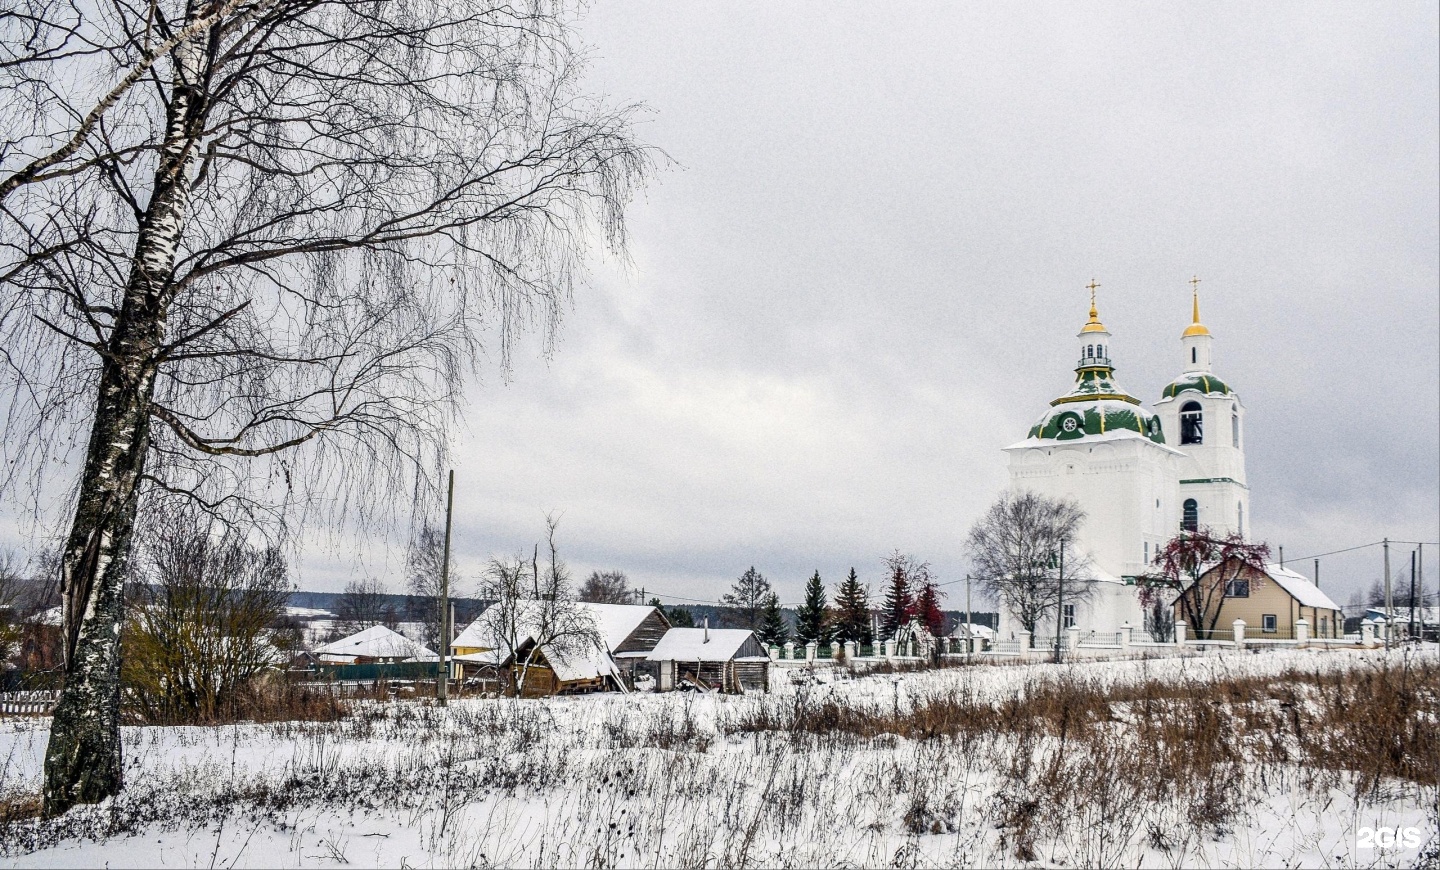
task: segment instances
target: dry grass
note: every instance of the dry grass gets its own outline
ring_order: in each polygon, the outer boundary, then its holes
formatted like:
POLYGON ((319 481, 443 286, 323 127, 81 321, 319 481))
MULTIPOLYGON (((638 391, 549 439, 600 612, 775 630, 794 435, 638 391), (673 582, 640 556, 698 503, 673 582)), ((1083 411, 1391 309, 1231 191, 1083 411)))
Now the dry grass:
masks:
MULTIPOLYGON (((1117 831, 1117 843, 1128 840, 1127 823, 1142 824, 1138 807, 1172 804, 1192 831, 1224 834, 1232 820, 1255 798, 1254 782, 1282 771, 1308 789, 1349 786, 1358 800, 1377 797, 1385 784, 1401 779, 1429 789, 1440 785, 1440 664, 1408 661, 1330 673, 1293 670, 1268 677, 1233 676, 1211 681, 1180 682, 1150 680, 1134 685, 1108 685, 1067 674, 1034 677, 1013 695, 992 701, 957 692, 924 694, 907 704, 859 706, 830 700, 813 702, 798 694, 789 705, 764 705, 748 710, 728 726, 735 733, 783 735, 803 749, 857 747, 897 737, 994 757, 1002 777, 996 819, 1021 861, 1037 861, 1036 842, 1093 819, 1117 831)), ((904 820, 911 833, 939 833, 943 826, 924 793, 915 793, 904 820)), ((1152 825, 1146 834, 1152 847, 1167 851, 1172 827, 1152 825)), ((1094 859, 1105 864, 1110 854, 1096 854, 1094 859)))

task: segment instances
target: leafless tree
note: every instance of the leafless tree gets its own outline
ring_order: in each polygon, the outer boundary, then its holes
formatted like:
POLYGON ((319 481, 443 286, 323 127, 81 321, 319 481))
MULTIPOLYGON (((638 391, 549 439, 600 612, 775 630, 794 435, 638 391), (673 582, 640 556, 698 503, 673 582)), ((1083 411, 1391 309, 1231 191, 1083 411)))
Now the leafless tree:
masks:
POLYGON ((610 571, 593 571, 580 588, 579 599, 585 602, 616 604, 635 604, 635 591, 631 587, 627 577, 622 571, 612 570, 610 571))
POLYGON ((537 560, 528 561, 522 556, 492 559, 481 584, 480 596, 493 602, 480 617, 482 626, 495 643, 499 660, 511 662, 508 672, 514 697, 523 695, 531 670, 541 661, 590 658, 596 650, 603 649, 603 640, 589 611, 579 607, 570 584, 567 566, 559 559, 555 536, 559 520, 552 515, 546 518, 549 563, 537 581, 535 575, 537 560))
POLYGON ((122 640, 127 650, 121 673, 128 699, 147 720, 166 723, 212 721, 259 675, 281 664, 278 649, 271 643, 271 632, 292 590, 284 558, 275 547, 256 548, 246 543, 233 528, 225 528, 198 510, 180 507, 146 518, 135 570, 122 640))
MULTIPOLYGON (((441 575, 444 558, 444 531, 427 523, 423 526, 407 548, 406 565, 406 584, 411 597, 408 615, 411 620, 421 623, 423 627, 423 643, 428 648, 439 651, 441 642, 441 575)), ((451 589, 457 586, 452 565, 451 589)))
POLYGON ((1038 625, 1059 607, 1063 587, 1064 602, 1080 604, 1090 596, 1089 565, 1074 545, 1085 514, 1073 500, 1051 498, 1029 491, 1005 492, 986 512, 969 531, 966 546, 981 586, 1013 614, 1033 639, 1038 625))
POLYGON ((383 625, 393 630, 398 625, 398 612, 385 583, 377 577, 356 578, 347 583, 336 604, 338 628, 343 635, 349 635, 377 625, 383 625))
POLYGON ((22 636, 22 620, 25 615, 22 607, 26 584, 22 566, 22 559, 13 551, 4 548, 0 553, 0 663, 8 662, 20 652, 22 636))
POLYGON ((632 135, 635 107, 611 107, 580 92, 581 54, 562 0, 501 4, 446 0, 171 0, 101 6, 66 0, 8 0, 0 26, 0 364, 5 462, 1 487, 55 488, 71 459, 80 470, 61 563, 68 671, 46 758, 45 813, 106 798, 122 787, 118 703, 124 568, 140 504, 172 497, 187 499, 219 517, 266 523, 279 534, 301 521, 362 522, 400 493, 426 508, 462 383, 491 346, 503 372, 519 334, 534 326, 549 340, 594 243, 624 250, 624 210, 655 156, 632 135))
POLYGON ((1193 531, 1183 531, 1165 544, 1155 556, 1149 573, 1141 579, 1141 594, 1145 604, 1159 600, 1166 608, 1177 607, 1190 629, 1206 637, 1215 631, 1224 599, 1234 592, 1230 584, 1237 582, 1243 583, 1247 597, 1250 589, 1263 586, 1269 553, 1268 543, 1250 543, 1239 532, 1222 535, 1205 526, 1193 531))

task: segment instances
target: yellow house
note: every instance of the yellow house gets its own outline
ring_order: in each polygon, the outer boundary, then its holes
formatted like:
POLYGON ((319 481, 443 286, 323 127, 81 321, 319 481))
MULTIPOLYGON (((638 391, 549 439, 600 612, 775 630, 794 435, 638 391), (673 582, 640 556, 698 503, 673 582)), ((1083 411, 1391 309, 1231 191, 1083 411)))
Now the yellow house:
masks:
MULTIPOLYGON (((1263 571, 1244 566, 1237 574, 1233 564, 1213 566, 1198 578, 1202 592, 1198 598, 1205 604, 1205 618, 1201 626, 1188 626, 1187 630, 1191 637, 1204 636, 1200 633, 1213 624, 1217 634, 1224 638, 1230 631, 1236 618, 1245 621, 1245 638, 1256 640, 1290 640, 1295 638, 1295 625, 1302 617, 1308 624, 1307 636, 1314 638, 1343 638, 1344 618, 1340 606, 1306 577, 1276 564, 1268 564, 1263 571)), ((1173 608, 1176 620, 1186 620, 1181 603, 1178 598, 1173 608)))

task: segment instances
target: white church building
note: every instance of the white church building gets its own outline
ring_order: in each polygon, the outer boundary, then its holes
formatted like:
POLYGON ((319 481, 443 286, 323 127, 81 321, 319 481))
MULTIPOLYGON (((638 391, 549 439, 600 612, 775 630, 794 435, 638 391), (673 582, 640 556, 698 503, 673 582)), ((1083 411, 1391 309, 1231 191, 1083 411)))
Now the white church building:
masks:
MULTIPOLYGON (((1145 623, 1136 583, 1160 548, 1183 528, 1209 527, 1219 534, 1248 531, 1249 509, 1244 456, 1244 408, 1238 395, 1212 372, 1212 335, 1200 321, 1198 295, 1194 296, 1192 323, 1182 332, 1182 373, 1164 389, 1152 412, 1118 384, 1112 359, 1112 335, 1099 319, 1093 285, 1089 320, 1080 331, 1075 383, 1070 392, 1053 400, 1024 440, 1003 449, 1008 454, 1011 489, 1074 499, 1087 514, 1074 548, 1089 559, 1089 600, 1065 606, 1065 626, 1077 625, 1082 631, 1114 632, 1127 622, 1139 630, 1145 623)), ((999 636, 1012 639, 1021 626, 1001 605, 999 636)), ((1044 646, 1057 628, 1052 618, 1048 626, 1037 625, 1036 646, 1044 646)))

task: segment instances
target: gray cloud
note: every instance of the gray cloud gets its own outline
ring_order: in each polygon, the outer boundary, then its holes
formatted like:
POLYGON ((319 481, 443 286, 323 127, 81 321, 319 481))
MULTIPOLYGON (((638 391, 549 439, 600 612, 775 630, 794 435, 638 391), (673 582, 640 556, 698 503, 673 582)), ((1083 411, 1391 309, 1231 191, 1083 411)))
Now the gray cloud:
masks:
MULTIPOLYGON (((458 444, 460 567, 473 574, 488 554, 529 548, 548 509, 563 510, 562 540, 575 568, 620 567, 652 591, 712 600, 751 563, 771 577, 790 601, 813 569, 834 582, 852 565, 877 582, 880 556, 896 546, 933 561, 944 580, 964 576, 963 532, 1007 481, 1002 453, 1069 383, 1088 279, 1097 277, 1122 383, 1149 402, 1178 371, 1191 274, 1201 276, 1203 318, 1216 336, 1216 369, 1246 400, 1255 532, 1297 556, 1381 537, 1436 540, 1440 497, 1440 267, 1437 16, 1434 4, 971 5, 602 3, 581 24, 594 50, 591 83, 614 98, 652 106, 644 135, 679 161, 633 210, 634 264, 601 263, 567 320, 559 352, 547 363, 530 353, 507 386, 494 377, 470 389, 469 423, 458 444)), ((1343 591, 1379 576, 1378 550, 1327 560, 1326 584, 1343 591)), ((355 567, 332 548, 307 551, 305 585, 338 588, 355 567)), ((397 557, 373 554, 371 570, 394 573, 397 557)))
MULTIPOLYGON (((963 575, 962 532, 1006 480, 1001 453, 1066 385, 1088 278, 1097 276, 1125 385, 1150 400, 1177 371, 1190 274, 1201 274, 1204 317, 1217 336, 1217 366, 1247 400, 1256 532, 1298 554, 1381 536, 1434 536, 1437 520, 1436 114, 1435 10, 1419 5, 945 9, 885 6, 713 7, 619 4, 595 8, 583 26, 595 49, 593 77, 611 94, 646 100, 656 111, 646 133, 681 162, 636 210, 634 269, 603 269, 569 321, 561 351, 549 365, 523 365, 510 386, 478 389, 460 468, 478 491, 466 497, 465 544, 475 556, 533 539, 543 509, 563 508, 577 564, 621 566, 657 590, 710 599, 753 562, 792 599, 813 568, 834 579, 852 564, 877 579, 879 556, 897 545, 932 560, 949 580, 963 575)), ((1371 558, 1335 568, 1368 583, 1371 558)))

